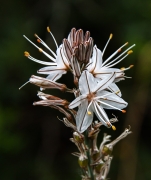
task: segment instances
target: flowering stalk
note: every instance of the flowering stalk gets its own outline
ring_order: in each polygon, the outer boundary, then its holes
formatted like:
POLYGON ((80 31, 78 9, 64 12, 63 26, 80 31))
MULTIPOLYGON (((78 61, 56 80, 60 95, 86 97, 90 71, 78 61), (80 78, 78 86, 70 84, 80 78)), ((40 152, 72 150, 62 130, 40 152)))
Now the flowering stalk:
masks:
POLYGON ((73 132, 73 137, 69 139, 76 145, 79 152, 72 153, 73 155, 78 157, 78 163, 82 171, 82 180, 105 180, 107 177, 113 157, 112 158, 112 153, 114 145, 129 134, 131 133, 130 128, 127 129, 117 138, 114 141, 110 142, 110 135, 105 134, 102 143, 98 147, 98 135, 102 126, 104 125, 108 128, 112 127, 113 131, 117 128, 112 124, 118 121, 116 116, 109 118, 104 109, 111 109, 118 110, 124 113, 126 112, 125 108, 127 107, 128 103, 121 98, 122 94, 116 83, 126 78, 125 71, 133 67, 131 64, 128 68, 120 68, 122 69, 113 68, 113 66, 120 62, 125 58, 132 53, 132 49, 135 45, 135 44, 126 49, 123 53, 120 53, 122 50, 128 43, 126 43, 119 48, 109 57, 103 62, 103 56, 110 40, 114 37, 111 33, 103 51, 99 50, 94 43, 89 31, 84 34, 82 29, 76 30, 74 27, 69 34, 67 39, 63 39, 62 43, 59 47, 48 26, 47 30, 53 38, 57 49, 55 54, 42 39, 36 34, 37 41, 45 47, 49 53, 45 51, 30 40, 24 35, 25 38, 50 60, 46 62, 32 57, 26 50, 24 54, 27 58, 38 63, 45 65, 45 67, 41 68, 38 73, 47 75, 47 78, 32 75, 28 82, 40 87, 40 91, 37 94, 41 101, 34 102, 33 105, 39 105, 51 107, 61 112, 65 116, 62 121, 67 127, 71 128, 73 132), (73 93, 75 95, 75 99, 71 102, 52 95, 46 94, 41 91, 46 89, 57 89, 61 91, 73 93), (60 77, 68 71, 72 73, 74 85, 73 89, 69 89, 66 85, 56 82, 60 77), (98 120, 94 121, 93 115, 95 114, 98 120), (115 57, 118 53, 119 55, 115 57))

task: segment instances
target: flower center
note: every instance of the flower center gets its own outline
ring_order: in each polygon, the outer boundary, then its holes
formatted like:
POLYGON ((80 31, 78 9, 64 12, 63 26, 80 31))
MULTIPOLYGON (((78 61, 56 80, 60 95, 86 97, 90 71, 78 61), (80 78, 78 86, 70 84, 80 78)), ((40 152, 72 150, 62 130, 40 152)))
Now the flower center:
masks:
POLYGON ((87 95, 88 102, 91 102, 92 100, 95 96, 95 94, 93 93, 91 93, 87 95))

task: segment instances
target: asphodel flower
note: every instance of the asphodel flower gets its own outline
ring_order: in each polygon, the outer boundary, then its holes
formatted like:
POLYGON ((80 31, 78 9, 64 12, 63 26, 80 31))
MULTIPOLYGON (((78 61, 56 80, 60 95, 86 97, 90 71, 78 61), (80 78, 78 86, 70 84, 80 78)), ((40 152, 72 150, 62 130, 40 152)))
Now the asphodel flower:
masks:
POLYGON ((57 80, 64 74, 68 71, 71 71, 74 75, 75 76, 79 78, 81 74, 81 72, 89 61, 92 55, 93 45, 93 41, 88 30, 85 34, 85 37, 83 34, 83 30, 78 30, 77 32, 75 28, 72 29, 70 35, 69 33, 68 39, 64 39, 62 44, 59 47, 54 37, 49 28, 47 26, 47 30, 51 35, 55 43, 57 49, 55 54, 42 39, 36 34, 35 33, 35 38, 36 36, 38 42, 44 46, 51 54, 49 54, 41 48, 34 43, 24 35, 24 37, 51 61, 52 62, 47 62, 39 60, 33 57, 26 50, 24 53, 25 56, 31 60, 41 64, 46 65, 47 66, 38 70, 38 73, 48 75, 47 78, 53 81, 57 80))
POLYGON ((116 82, 126 79, 125 78, 124 74, 125 75, 124 71, 125 71, 133 67, 133 65, 131 65, 127 68, 123 68, 119 69, 117 68, 113 68, 113 66, 114 66, 120 62, 133 52, 131 49, 135 46, 135 44, 126 49, 125 51, 115 58, 114 58, 117 54, 121 52, 122 48, 126 46, 128 43, 128 42, 123 45, 119 48, 110 56, 103 62, 103 56, 107 46, 109 42, 112 38, 113 35, 111 34, 105 46, 103 51, 102 52, 98 49, 96 45, 93 48, 93 54, 89 64, 87 68, 88 71, 93 74, 93 76, 99 79, 103 79, 114 72, 115 72, 115 79, 113 83, 109 85, 108 89, 116 93, 120 96, 121 96, 121 93, 119 89, 115 83, 116 82))
POLYGON ((81 95, 69 104, 69 108, 74 108, 78 106, 79 106, 79 108, 76 117, 76 122, 78 131, 82 133, 83 132, 92 124, 93 118, 93 112, 95 113, 97 117, 105 126, 110 127, 115 128, 111 123, 104 109, 116 109, 122 111, 123 113, 127 111, 121 109, 125 108, 127 106, 127 102, 126 102, 121 98, 114 93, 112 93, 106 90, 105 89, 114 81, 115 77, 115 72, 110 75, 102 80, 98 83, 91 73, 87 71, 83 71, 83 72, 79 80, 79 87, 81 95))
POLYGON ((54 37, 49 28, 48 26, 47 29, 47 30, 51 35, 56 45, 57 50, 55 54, 44 41, 36 34, 35 33, 35 38, 36 36, 38 42, 44 46, 50 53, 51 54, 49 54, 41 48, 34 43, 24 35, 23 36, 33 45, 39 50, 39 52, 43 53, 51 62, 42 61, 35 58, 30 55, 29 52, 25 51, 24 54, 25 56, 31 60, 36 62, 40 64, 46 65, 46 67, 42 68, 36 72, 40 73, 38 74, 44 74, 48 75, 47 78, 48 79, 54 81, 55 81, 60 78, 63 74, 65 74, 67 70, 70 70, 70 65, 67 59, 64 54, 62 44, 58 47, 58 45, 54 37))

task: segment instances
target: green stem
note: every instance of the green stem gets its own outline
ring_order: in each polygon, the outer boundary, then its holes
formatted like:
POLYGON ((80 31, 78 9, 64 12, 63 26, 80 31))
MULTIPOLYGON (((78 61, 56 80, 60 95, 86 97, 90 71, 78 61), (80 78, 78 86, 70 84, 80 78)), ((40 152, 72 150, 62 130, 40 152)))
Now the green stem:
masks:
POLYGON ((91 180, 95 180, 92 167, 91 164, 91 157, 90 153, 91 141, 88 137, 88 133, 86 130, 85 137, 85 141, 88 148, 87 154, 88 160, 88 170, 91 180))

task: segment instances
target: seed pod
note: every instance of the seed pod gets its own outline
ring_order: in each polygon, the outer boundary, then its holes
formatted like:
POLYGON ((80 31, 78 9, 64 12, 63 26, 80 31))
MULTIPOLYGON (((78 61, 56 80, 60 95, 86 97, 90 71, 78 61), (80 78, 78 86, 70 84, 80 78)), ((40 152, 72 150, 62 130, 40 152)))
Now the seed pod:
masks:
POLYGON ((88 164, 88 160, 86 156, 82 155, 81 155, 78 160, 79 166, 84 169, 87 168, 88 164))
POLYGON ((104 156, 111 155, 113 148, 112 146, 105 145, 102 150, 102 153, 104 156))
POLYGON ((75 141, 79 143, 83 143, 84 141, 84 136, 83 135, 76 132, 74 132, 73 135, 75 141))
POLYGON ((94 166, 95 172, 96 170, 96 173, 100 174, 102 168, 104 164, 104 163, 101 159, 100 162, 99 162, 94 166))

